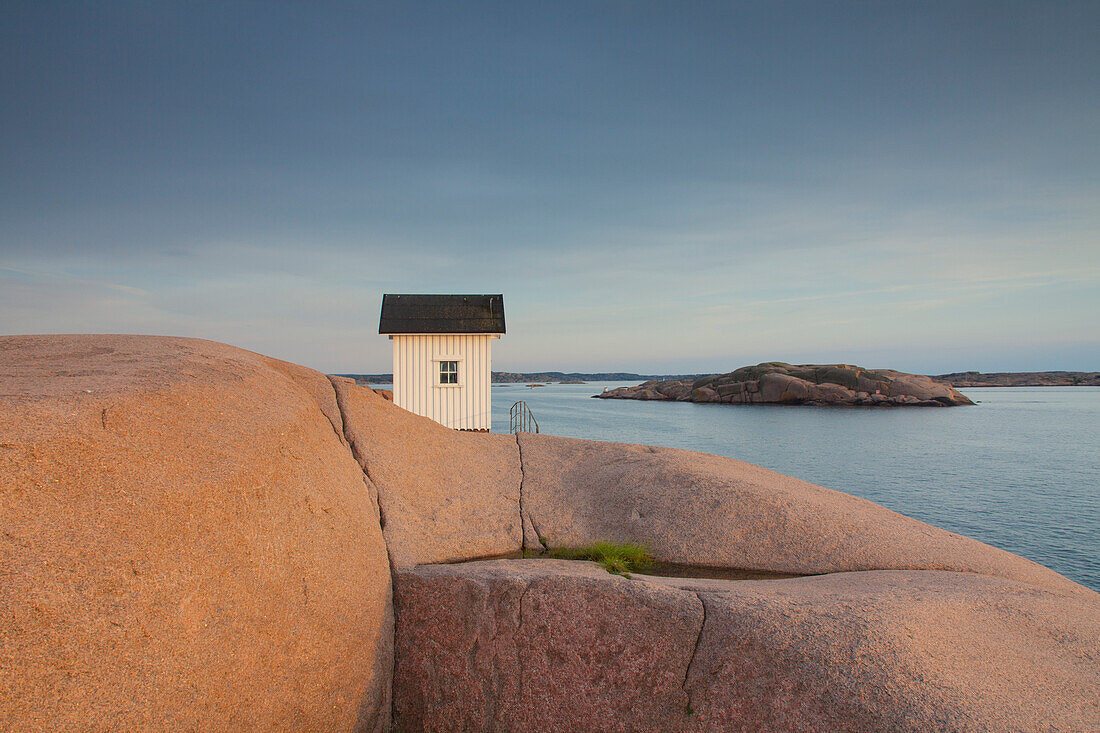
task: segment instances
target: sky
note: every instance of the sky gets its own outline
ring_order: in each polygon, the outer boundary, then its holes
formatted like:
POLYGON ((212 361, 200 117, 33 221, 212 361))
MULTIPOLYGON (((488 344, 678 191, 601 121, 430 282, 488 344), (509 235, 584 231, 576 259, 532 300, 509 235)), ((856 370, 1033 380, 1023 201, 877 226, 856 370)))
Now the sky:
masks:
POLYGON ((1094 2, 473 2, 451 3, 164 2, 4 3, 0 38, 0 333, 135 333, 192 336, 222 341, 330 372, 387 372, 391 343, 376 332, 382 293, 503 293, 509 331, 494 347, 494 369, 674 373, 723 372, 758 361, 842 362, 912 371, 1100 369, 1100 3, 1094 2))

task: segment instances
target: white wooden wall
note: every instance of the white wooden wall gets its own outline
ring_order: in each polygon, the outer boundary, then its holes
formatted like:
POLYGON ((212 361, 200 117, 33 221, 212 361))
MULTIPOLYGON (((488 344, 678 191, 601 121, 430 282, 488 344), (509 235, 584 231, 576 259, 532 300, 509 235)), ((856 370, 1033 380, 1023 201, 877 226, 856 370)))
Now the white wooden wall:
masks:
POLYGON ((427 334, 423 335, 393 335, 394 403, 403 408, 434 420, 448 427, 464 429, 491 429, 491 342, 500 335, 490 334, 427 334), (438 386, 438 360, 459 360, 459 384, 455 386, 438 386))

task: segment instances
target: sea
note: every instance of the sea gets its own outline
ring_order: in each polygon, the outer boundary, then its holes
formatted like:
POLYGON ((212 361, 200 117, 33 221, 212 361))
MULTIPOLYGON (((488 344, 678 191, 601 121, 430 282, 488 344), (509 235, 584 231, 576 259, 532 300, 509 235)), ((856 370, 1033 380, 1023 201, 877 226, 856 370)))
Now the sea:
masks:
POLYGON ((823 486, 859 496, 909 516, 1029 558, 1100 592, 1100 387, 973 388, 961 390, 976 406, 933 408, 856 408, 764 405, 757 406, 591 399, 600 391, 637 382, 589 383, 578 385, 554 384, 532 388, 522 384, 493 384, 492 432, 508 433, 510 406, 525 400, 544 434, 680 448, 733 457, 823 486))

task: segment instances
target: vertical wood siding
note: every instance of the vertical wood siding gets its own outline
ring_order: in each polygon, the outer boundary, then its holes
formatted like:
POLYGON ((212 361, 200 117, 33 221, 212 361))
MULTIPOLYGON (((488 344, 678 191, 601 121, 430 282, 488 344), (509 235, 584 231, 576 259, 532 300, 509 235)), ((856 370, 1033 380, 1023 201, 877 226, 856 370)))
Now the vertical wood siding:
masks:
POLYGON ((400 407, 432 419, 448 427, 466 429, 489 429, 491 425, 491 344, 495 336, 487 334, 428 334, 424 335, 393 335, 394 402, 400 407), (438 361, 449 357, 459 361, 459 386, 438 386, 438 361))

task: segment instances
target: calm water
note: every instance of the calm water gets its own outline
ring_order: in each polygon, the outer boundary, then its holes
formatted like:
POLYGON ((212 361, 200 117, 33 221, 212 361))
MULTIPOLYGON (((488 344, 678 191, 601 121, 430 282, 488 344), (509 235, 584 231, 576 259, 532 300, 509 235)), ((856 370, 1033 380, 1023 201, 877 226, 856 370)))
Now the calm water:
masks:
POLYGON ((980 404, 974 407, 877 409, 707 405, 590 399, 611 383, 551 386, 531 389, 521 385, 493 385, 493 431, 508 432, 510 404, 526 399, 544 433, 690 449, 733 457, 868 499, 905 514, 1032 559, 1100 592, 1100 387, 994 388, 962 390, 980 404))

